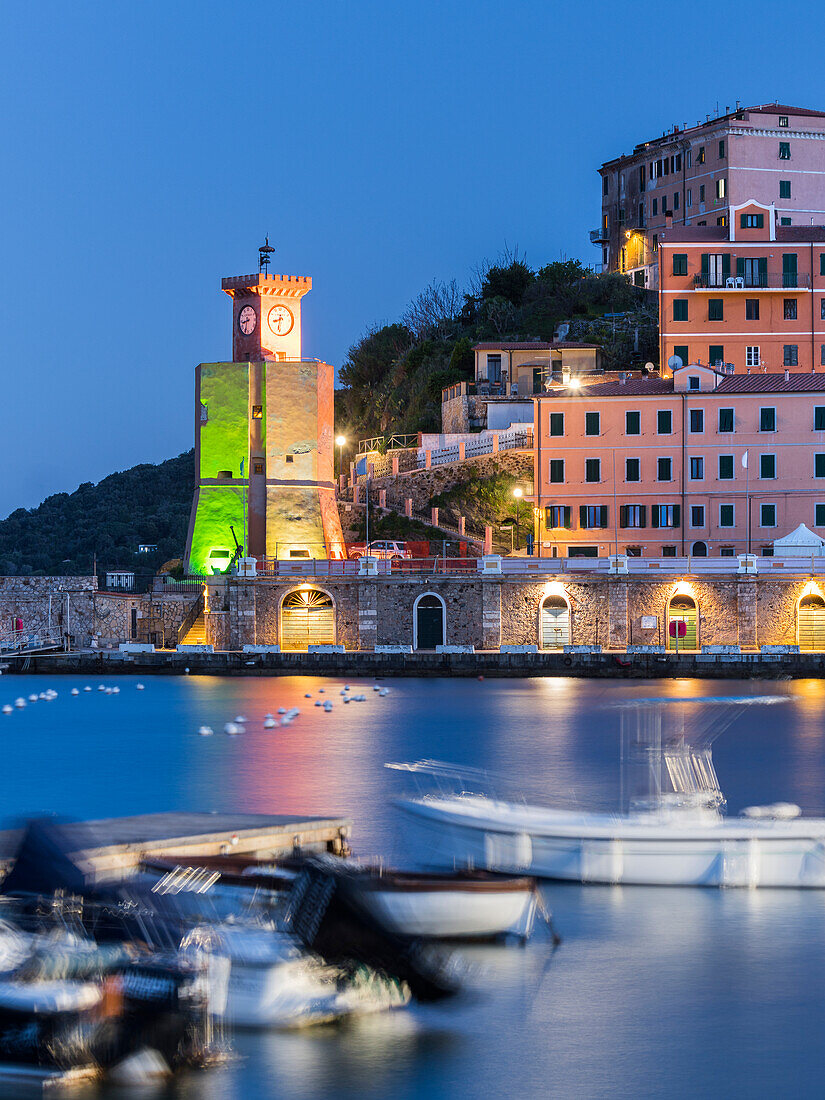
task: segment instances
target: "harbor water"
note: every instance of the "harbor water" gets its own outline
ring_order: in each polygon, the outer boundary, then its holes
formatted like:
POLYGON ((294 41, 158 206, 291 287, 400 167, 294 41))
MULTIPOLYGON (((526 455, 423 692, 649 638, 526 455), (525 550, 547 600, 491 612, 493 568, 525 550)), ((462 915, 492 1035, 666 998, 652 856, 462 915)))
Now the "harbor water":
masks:
MULTIPOLYGON (((508 792, 519 789, 557 803, 611 809, 619 802, 619 717, 610 704, 635 698, 771 694, 788 696, 783 707, 750 708, 714 745, 714 759, 730 814, 750 804, 787 800, 825 817, 825 681, 754 682, 412 679, 382 680, 390 693, 380 697, 370 681, 347 681, 366 701, 342 703, 343 681, 309 677, 223 679, 210 677, 146 678, 141 692, 134 677, 86 679, 0 676, 0 704, 53 687, 60 694, 0 717, 4 759, 0 775, 0 805, 7 823, 43 810, 87 819, 170 810, 346 815, 352 818, 354 854, 410 862, 390 801, 404 790, 404 776, 384 769, 384 762, 428 758, 489 770, 508 792), (302 711, 290 726, 265 730, 262 718, 282 706, 302 711), (225 736, 222 727, 240 715, 247 719, 242 735, 225 736), (313 704, 318 697, 333 700, 330 714, 313 704), (99 683, 119 686, 118 695, 98 691, 99 683), (204 724, 215 729, 212 738, 197 735, 204 724)), ((466 949, 466 991, 459 999, 362 1020, 358 1023, 289 1033, 237 1033, 233 1045, 239 1057, 220 1069, 179 1079, 161 1095, 211 1100, 393 1097, 567 1097, 820 1096, 825 1078, 825 891, 663 889, 545 884, 543 892, 564 942, 555 952, 541 934, 525 948, 488 946, 466 949)), ((128 1095, 105 1088, 95 1096, 128 1095)))

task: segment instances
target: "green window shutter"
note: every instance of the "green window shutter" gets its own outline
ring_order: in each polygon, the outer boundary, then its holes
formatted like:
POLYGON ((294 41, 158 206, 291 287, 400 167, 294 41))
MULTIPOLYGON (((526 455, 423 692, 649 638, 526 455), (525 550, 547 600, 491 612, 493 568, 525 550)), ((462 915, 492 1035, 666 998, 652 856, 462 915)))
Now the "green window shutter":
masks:
POLYGON ((820 253, 820 275, 825 276, 825 253, 820 253))
POLYGON ((565 506, 563 510, 564 512, 564 527, 567 529, 571 529, 572 524, 571 517, 571 506, 565 506))
POLYGON ((814 430, 819 431, 825 431, 825 406, 815 406, 814 411, 814 430))
POLYGON ((758 257, 758 267, 759 285, 763 287, 767 287, 767 257, 758 257))
POLYGON ((724 362, 724 345, 709 345, 709 363, 712 367, 716 362, 724 362))
POLYGON ((604 505, 600 507, 600 526, 607 529, 609 522, 608 506, 604 505))
POLYGON ((583 505, 580 505, 579 513, 579 524, 580 528, 585 529, 587 528, 587 506, 583 505))
POLYGON ((651 525, 654 529, 659 527, 659 506, 655 505, 651 507, 651 525))
POLYGON ((620 508, 620 527, 624 529, 627 527, 627 506, 623 505, 620 508))
POLYGON ((703 253, 701 256, 701 273, 706 276, 709 272, 709 254, 703 253))
POLYGON ((673 505, 673 527, 681 527, 681 505, 673 505))
POLYGON ((639 511, 639 526, 642 528, 646 527, 646 505, 641 505, 639 511))
POLYGON ((745 263, 745 258, 741 256, 737 256, 736 261, 736 271, 737 277, 744 277, 745 269, 744 265, 745 263))
POLYGON ((730 276, 730 263, 731 257, 729 253, 722 253, 722 274, 724 280, 730 276))
POLYGON ((815 477, 820 478, 825 478, 825 454, 821 453, 817 453, 815 456, 815 477))

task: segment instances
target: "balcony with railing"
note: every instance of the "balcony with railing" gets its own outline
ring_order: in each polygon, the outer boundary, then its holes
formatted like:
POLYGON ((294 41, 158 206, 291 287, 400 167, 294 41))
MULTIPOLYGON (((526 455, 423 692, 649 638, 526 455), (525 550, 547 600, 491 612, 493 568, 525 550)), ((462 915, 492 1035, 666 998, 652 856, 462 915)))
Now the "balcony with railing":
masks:
POLYGON ((591 230, 589 235, 591 242, 595 245, 600 245, 609 241, 609 229, 604 227, 592 230, 591 230))
POLYGON ((759 289, 809 289, 811 285, 810 274, 793 272, 768 271, 732 275, 703 272, 694 275, 694 288, 725 291, 745 291, 759 289))

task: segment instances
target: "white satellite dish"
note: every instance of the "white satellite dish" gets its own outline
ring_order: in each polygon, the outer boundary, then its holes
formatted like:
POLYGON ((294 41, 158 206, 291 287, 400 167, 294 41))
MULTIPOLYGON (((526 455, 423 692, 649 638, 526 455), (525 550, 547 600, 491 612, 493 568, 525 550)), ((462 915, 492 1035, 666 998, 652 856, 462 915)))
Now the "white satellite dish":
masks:
POLYGON ((669 368, 674 371, 680 368, 684 365, 682 360, 680 356, 674 355, 669 358, 668 363, 669 368))
POLYGON ((648 373, 652 373, 655 369, 654 362, 649 361, 645 363, 645 369, 648 373))

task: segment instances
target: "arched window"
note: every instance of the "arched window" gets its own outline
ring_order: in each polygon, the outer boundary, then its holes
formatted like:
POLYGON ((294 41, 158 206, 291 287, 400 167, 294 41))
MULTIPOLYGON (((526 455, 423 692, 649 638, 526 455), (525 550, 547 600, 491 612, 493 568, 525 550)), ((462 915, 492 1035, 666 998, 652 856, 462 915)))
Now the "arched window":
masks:
POLYGON ((544 598, 541 606, 540 621, 540 640, 542 649, 560 648, 570 643, 570 611, 569 606, 565 598, 559 595, 551 595, 544 598))
POLYGON ((682 594, 673 597, 668 608, 667 625, 667 648, 672 651, 694 650, 698 649, 698 610, 696 602, 692 597, 682 594))
POLYGON ((310 588, 291 592, 284 599, 281 606, 281 645, 284 650, 306 650, 309 644, 333 644, 335 640, 335 624, 333 600, 327 593, 318 589, 310 588))
POLYGON ((798 612, 798 642, 800 650, 809 651, 825 650, 825 600, 818 594, 812 593, 800 598, 798 612))
POLYGON ((708 551, 707 544, 703 541, 698 541, 693 543, 691 552, 694 557, 708 557, 708 551))
POLYGON ((446 628, 445 602, 441 597, 433 593, 429 593, 418 597, 415 601, 413 612, 413 648, 417 650, 434 650, 436 646, 445 644, 446 628))

